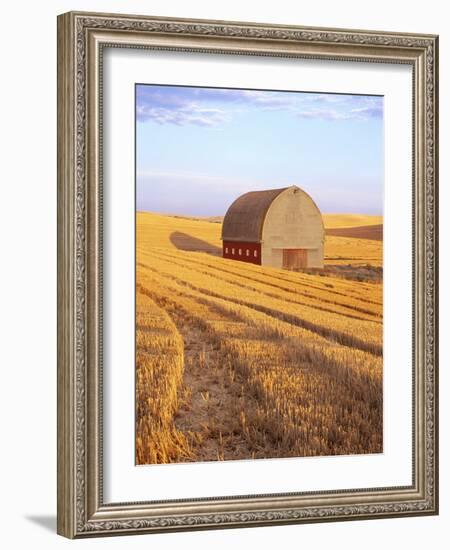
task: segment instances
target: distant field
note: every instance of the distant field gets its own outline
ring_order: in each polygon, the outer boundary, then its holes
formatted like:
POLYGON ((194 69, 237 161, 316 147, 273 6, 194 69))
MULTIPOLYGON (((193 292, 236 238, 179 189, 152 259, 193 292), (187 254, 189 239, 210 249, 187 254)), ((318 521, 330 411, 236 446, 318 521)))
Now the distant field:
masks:
POLYGON ((375 240, 379 241, 383 240, 383 225, 382 224, 378 225, 357 226, 353 227, 341 227, 326 229, 326 235, 331 236, 337 236, 354 238, 363 239, 375 240))
POLYGON ((353 214, 323 214, 324 225, 326 229, 346 227, 345 228, 364 226, 380 225, 384 222, 382 216, 363 215, 353 214))
MULTIPOLYGON (((253 458, 375 453, 382 451, 382 284, 373 282, 353 281, 320 274, 297 273, 227 260, 221 257, 220 222, 138 212, 137 217, 137 345, 136 458, 137 464, 253 458)), ((357 270, 366 265, 380 267, 382 260, 382 241, 361 238, 360 228, 381 225, 381 218, 347 215, 340 221, 336 215, 325 216, 325 224, 331 228, 353 228, 358 235, 326 235, 326 263, 357 270)))

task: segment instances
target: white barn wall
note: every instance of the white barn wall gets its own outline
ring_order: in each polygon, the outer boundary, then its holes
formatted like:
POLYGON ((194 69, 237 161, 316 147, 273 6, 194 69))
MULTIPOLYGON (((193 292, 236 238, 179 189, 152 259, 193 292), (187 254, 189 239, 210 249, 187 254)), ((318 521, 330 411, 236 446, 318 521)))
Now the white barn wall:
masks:
POLYGON ((320 211, 310 196, 298 187, 294 186, 287 189, 275 198, 268 209, 263 226, 262 237, 262 265, 266 265, 279 268, 283 268, 283 248, 299 248, 308 250, 308 260, 307 267, 323 268, 324 250, 324 226, 320 211))

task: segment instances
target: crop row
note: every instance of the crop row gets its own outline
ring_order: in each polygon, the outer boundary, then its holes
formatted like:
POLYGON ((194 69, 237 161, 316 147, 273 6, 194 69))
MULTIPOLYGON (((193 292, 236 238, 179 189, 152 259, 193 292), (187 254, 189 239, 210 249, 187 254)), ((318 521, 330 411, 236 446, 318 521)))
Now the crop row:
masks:
POLYGON ((185 265, 177 264, 175 270, 173 261, 153 255, 151 261, 147 260, 139 268, 161 273, 166 277, 180 281, 208 295, 219 297, 245 305, 302 327, 311 329, 340 343, 351 346, 377 354, 381 354, 382 327, 379 323, 371 321, 356 320, 337 313, 321 311, 307 305, 293 303, 282 299, 269 296, 251 288, 244 288, 238 284, 230 282, 204 272, 200 272, 185 265))
POLYGON ((337 297, 324 289, 312 291, 304 288, 303 284, 298 281, 294 283, 277 283, 270 280, 265 274, 251 273, 244 272, 235 265, 239 262, 217 262, 217 259, 206 259, 198 254, 186 254, 182 256, 160 251, 155 253, 158 257, 171 260, 176 264, 180 262, 206 274, 214 275, 224 280, 244 287, 251 288, 272 297, 279 298, 295 303, 306 305, 322 310, 340 314, 357 319, 381 322, 381 309, 378 305, 367 303, 360 299, 351 296, 337 297))
POLYGON ((188 458, 191 454, 189 443, 184 433, 175 428, 173 420, 178 408, 178 396, 183 376, 183 341, 174 324, 166 312, 160 308, 145 294, 138 292, 136 303, 136 458, 136 464, 163 463, 178 460, 182 457, 188 458))

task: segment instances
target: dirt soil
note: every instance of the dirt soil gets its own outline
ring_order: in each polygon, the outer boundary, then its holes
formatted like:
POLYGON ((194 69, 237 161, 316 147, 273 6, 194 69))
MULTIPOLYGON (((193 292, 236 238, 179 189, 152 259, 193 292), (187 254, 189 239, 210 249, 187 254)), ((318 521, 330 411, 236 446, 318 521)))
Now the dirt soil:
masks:
POLYGON ((338 236, 362 239, 374 240, 383 241, 383 224, 378 225, 373 225, 354 227, 326 228, 326 235, 338 236))
POLYGON ((251 458, 255 451, 243 435, 240 420, 240 412, 243 408, 243 401, 251 399, 248 395, 244 396, 243 384, 236 373, 228 367, 227 362, 221 356, 220 346, 211 339, 205 331, 180 312, 174 320, 184 339, 185 345, 184 359, 185 363, 184 379, 179 410, 175 418, 175 426, 190 437, 195 455, 195 461, 226 460, 251 458))
POLYGON ((322 269, 303 269, 298 271, 308 273, 312 273, 321 276, 328 276, 364 282, 382 283, 383 279, 383 268, 381 267, 369 265, 349 265, 351 264, 343 265, 338 264, 336 265, 327 265, 322 269))

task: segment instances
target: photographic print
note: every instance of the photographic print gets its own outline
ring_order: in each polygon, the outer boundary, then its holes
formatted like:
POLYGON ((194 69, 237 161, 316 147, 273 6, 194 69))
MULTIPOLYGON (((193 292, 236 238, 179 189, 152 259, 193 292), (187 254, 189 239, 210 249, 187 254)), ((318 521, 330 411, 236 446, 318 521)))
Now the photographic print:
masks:
POLYGON ((218 21, 117 14, 70 12, 58 16, 58 534, 72 538, 433 515, 438 514, 438 35, 218 21))
POLYGON ((382 453, 383 449, 383 176, 383 97, 377 96, 139 84, 135 87, 136 139, 136 464, 147 464, 382 453))

